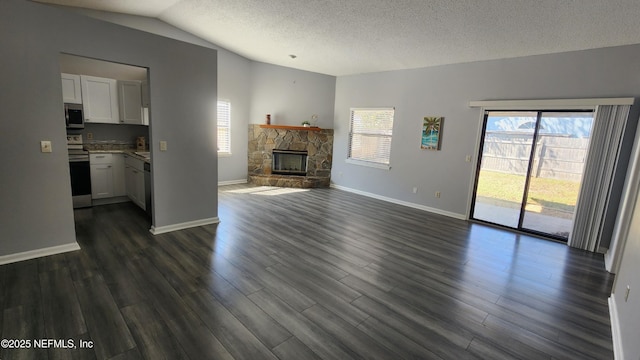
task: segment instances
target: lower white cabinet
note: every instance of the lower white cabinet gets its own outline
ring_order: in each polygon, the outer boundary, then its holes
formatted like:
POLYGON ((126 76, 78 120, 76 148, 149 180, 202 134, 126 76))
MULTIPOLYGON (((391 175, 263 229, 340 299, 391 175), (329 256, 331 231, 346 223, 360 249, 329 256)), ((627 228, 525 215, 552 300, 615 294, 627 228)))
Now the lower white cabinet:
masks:
POLYGON ((109 198, 114 196, 113 187, 113 172, 112 165, 104 164, 100 164, 96 165, 90 165, 91 177, 92 195, 92 199, 96 199, 109 198))
POLYGON ((126 195, 125 185, 124 162, 124 154, 119 154, 101 153, 99 154, 90 154, 90 168, 92 192, 92 199, 102 199, 126 195))
POLYGON ((145 195, 144 163, 142 160, 129 156, 125 156, 125 172, 126 194, 133 202, 144 210, 146 210, 145 195))
POLYGON ((91 179, 92 199, 100 199, 114 197, 113 177, 112 154, 90 154, 90 173, 91 179))
POLYGON ((125 171, 124 154, 112 154, 113 183, 114 196, 126 196, 125 171))

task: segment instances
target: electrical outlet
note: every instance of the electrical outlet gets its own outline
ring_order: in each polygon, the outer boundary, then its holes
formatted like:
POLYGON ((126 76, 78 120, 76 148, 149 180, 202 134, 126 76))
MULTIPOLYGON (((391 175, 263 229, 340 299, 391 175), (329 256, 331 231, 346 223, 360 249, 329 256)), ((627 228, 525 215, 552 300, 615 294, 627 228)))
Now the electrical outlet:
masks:
POLYGON ((167 151, 167 141, 160 141, 160 143, 159 141, 160 151, 167 151))
POLYGON ((435 196, 436 198, 440 198, 441 194, 441 192, 437 191, 436 193, 435 191, 435 196))
POLYGON ((471 162, 471 155, 467 155, 465 159, 466 162, 471 162))
POLYGON ((87 140, 93 140, 94 138, 93 133, 89 132, 85 135, 87 135, 87 140))
POLYGON ((41 148, 41 152, 44 153, 51 153, 52 151, 52 146, 51 141, 42 141, 40 142, 41 148))
POLYGON ((412 191, 414 194, 417 193, 418 189, 417 187, 413 187, 412 191))

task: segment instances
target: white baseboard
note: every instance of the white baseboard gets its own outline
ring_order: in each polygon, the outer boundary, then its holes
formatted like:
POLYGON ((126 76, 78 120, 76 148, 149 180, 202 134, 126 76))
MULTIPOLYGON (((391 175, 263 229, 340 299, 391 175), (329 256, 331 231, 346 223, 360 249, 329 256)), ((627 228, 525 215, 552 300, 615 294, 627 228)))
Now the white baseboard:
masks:
POLYGON ((218 186, 232 185, 239 184, 243 184, 248 183, 248 180, 246 179, 238 179, 238 180, 220 181, 218 182, 218 186))
POLYGON ((220 220, 217 216, 212 218, 203 219, 181 223, 163 226, 158 227, 152 226, 149 231, 154 235, 185 229, 195 227, 207 225, 212 224, 216 224, 220 222, 220 220))
POLYGON ((73 251, 80 250, 80 246, 75 241, 72 243, 45 248, 28 251, 9 255, 0 256, 0 265, 2 265, 31 259, 73 251))
POLYGON ((613 295, 608 298, 608 300, 610 317, 613 343, 614 357, 615 360, 624 360, 623 348, 621 342, 619 321, 617 309, 613 295))
POLYGON ((466 216, 464 214, 460 214, 426 206, 396 199, 375 194, 354 189, 334 184, 330 187, 345 191, 365 196, 392 203, 413 208, 433 213, 450 217, 462 220, 466 220, 466 216))

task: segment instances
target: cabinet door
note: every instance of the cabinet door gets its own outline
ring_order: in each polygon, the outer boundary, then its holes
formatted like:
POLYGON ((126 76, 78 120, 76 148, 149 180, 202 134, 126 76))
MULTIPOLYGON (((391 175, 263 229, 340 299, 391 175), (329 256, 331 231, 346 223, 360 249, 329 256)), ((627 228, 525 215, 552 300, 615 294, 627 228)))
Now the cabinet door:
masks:
POLYGON ((136 203, 136 193, 135 176, 135 172, 134 174, 135 169, 129 165, 125 165, 125 183, 126 193, 129 198, 135 203, 136 203))
POLYGON ((62 88, 63 98, 63 103, 69 103, 82 104, 81 87, 80 75, 61 73, 62 88))
POLYGON ((142 208, 144 210, 146 210, 145 194, 144 171, 135 170, 137 171, 136 176, 135 183, 136 181, 136 200, 137 198, 136 204, 142 208))
POLYGON ((141 89, 140 81, 118 81, 119 109, 121 123, 132 124, 136 124, 140 125, 143 124, 142 110, 141 89))
POLYGON ((113 196, 125 196, 126 194, 125 167, 124 162, 124 154, 112 154, 113 184, 113 196))
POLYGON ((92 195, 92 199, 99 199, 113 197, 113 170, 111 164, 99 164, 97 165, 91 165, 91 177, 92 195))
POLYGON ((81 81, 83 105, 84 114, 86 122, 101 123, 119 123, 119 118, 117 94, 117 80, 111 79, 81 75, 81 81))
POLYGON ((145 209, 144 178, 144 172, 135 168, 131 166, 125 166, 125 174, 126 188, 127 196, 131 199, 133 203, 137 205, 143 209, 145 209))

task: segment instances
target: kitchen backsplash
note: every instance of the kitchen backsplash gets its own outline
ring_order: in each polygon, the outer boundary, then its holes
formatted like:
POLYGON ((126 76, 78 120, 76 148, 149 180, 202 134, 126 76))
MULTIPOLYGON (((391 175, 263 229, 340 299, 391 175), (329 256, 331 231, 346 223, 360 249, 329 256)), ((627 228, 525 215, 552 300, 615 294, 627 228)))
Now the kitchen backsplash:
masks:
POLYGON ((136 144, 132 142, 119 141, 113 140, 101 140, 95 141, 97 140, 90 141, 84 140, 84 148, 87 150, 136 150, 136 144))
POLYGON ((129 125, 95 124, 85 123, 85 128, 76 130, 67 129, 67 134, 82 134, 84 148, 88 150, 137 150, 137 137, 144 137, 148 145, 149 131, 148 126, 134 125, 129 125))
POLYGON ((149 130, 148 126, 136 125, 128 125, 120 124, 116 125, 108 124, 97 124, 85 123, 85 128, 78 130, 67 130, 67 133, 72 134, 82 134, 83 138, 85 144, 95 143, 98 145, 108 145, 108 143, 100 143, 106 141, 116 143, 113 145, 124 144, 130 144, 134 146, 138 137, 142 136, 149 140, 149 130), (93 139, 90 138, 89 134, 92 134, 93 139))

